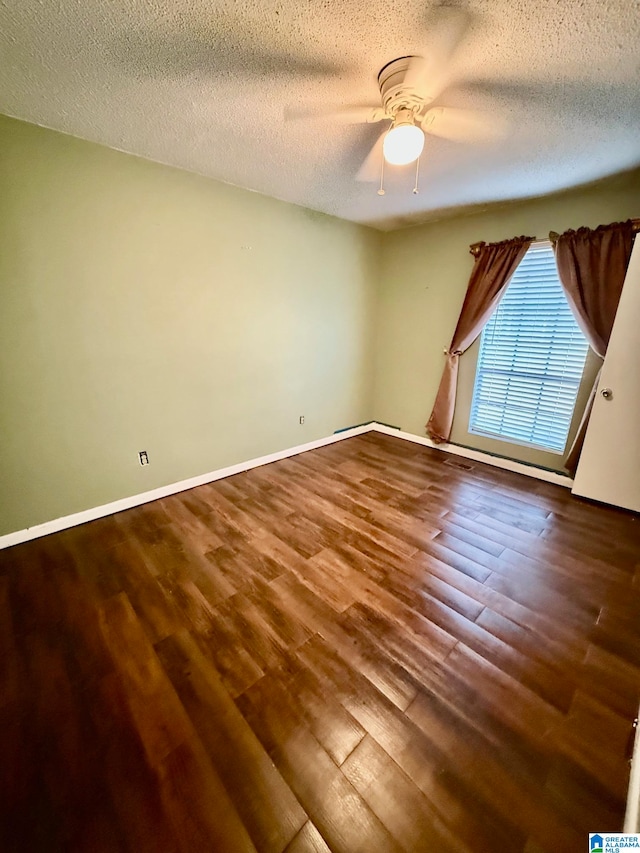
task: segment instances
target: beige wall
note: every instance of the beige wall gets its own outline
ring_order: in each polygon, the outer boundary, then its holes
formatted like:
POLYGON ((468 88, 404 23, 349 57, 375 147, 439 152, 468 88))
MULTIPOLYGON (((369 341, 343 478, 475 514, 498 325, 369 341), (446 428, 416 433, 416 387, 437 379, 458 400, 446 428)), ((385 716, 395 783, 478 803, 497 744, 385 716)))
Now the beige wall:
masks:
POLYGON ((0 535, 323 436, 372 417, 372 315, 380 236, 373 231, 0 116, 0 535), (141 468, 136 453, 147 449, 151 464, 141 468))
MULTIPOLYGON (((468 244, 610 221, 639 214, 640 171, 593 188, 541 200, 514 204, 386 235, 0 116, 0 535, 321 437, 372 417, 422 436, 440 377, 443 349, 452 335, 472 265, 468 244), (147 449, 152 464, 141 468, 136 453, 147 449)), ((469 435, 466 428, 475 364, 474 350, 462 359, 459 404, 452 437, 456 442, 550 467, 559 467, 559 457, 469 435)))
MULTIPOLYGON (((383 241, 383 260, 378 301, 374 409, 376 419, 398 426, 411 433, 425 436, 424 426, 433 403, 443 367, 443 349, 448 345, 457 320, 473 263, 467 247, 478 240, 496 241, 523 234, 545 238, 550 230, 560 231, 640 216, 640 170, 593 187, 527 202, 514 203, 385 235, 383 241)), ((478 342, 461 359, 458 400, 451 441, 489 452, 556 469, 561 469, 561 456, 470 434, 467 429, 478 348, 478 342)), ((596 357, 588 357, 581 399, 587 394, 598 364, 596 357)))

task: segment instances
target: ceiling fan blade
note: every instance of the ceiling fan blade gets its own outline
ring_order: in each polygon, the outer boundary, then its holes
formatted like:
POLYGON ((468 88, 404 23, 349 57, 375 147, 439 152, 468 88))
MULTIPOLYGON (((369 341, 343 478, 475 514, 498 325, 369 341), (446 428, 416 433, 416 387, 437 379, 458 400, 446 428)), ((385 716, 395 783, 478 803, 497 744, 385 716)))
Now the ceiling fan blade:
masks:
POLYGON ((451 107, 436 107, 428 110, 420 124, 425 132, 451 141, 468 143, 493 141, 503 136, 507 128, 506 123, 502 118, 483 112, 451 107))
POLYGON ((383 156, 383 143, 386 133, 386 129, 378 138, 360 168, 356 176, 356 181, 367 182, 376 182, 380 180, 383 156))
POLYGON ((266 76, 291 77, 334 77, 348 70, 342 62, 314 56, 302 56, 294 49, 281 49, 267 45, 241 20, 223 14, 219 9, 216 15, 218 25, 226 33, 223 39, 215 40, 208 34, 187 26, 179 31, 166 31, 159 33, 149 30, 134 30, 118 33, 108 45, 107 54, 112 61, 124 67, 144 68, 146 73, 164 77, 168 74, 180 77, 185 75, 200 74, 227 80, 231 74, 241 79, 262 78, 266 76))
POLYGON ((285 121, 301 121, 325 120, 340 124, 376 123, 386 117, 382 108, 371 105, 354 105, 342 106, 336 105, 329 107, 321 107, 305 106, 286 108, 284 112, 285 121))
POLYGON ((440 7, 432 13, 437 16, 432 26, 434 37, 424 56, 415 56, 411 58, 403 83, 404 87, 410 88, 427 101, 431 101, 438 97, 447 86, 451 78, 451 60, 461 41, 470 23, 470 16, 465 10, 451 7, 440 7))

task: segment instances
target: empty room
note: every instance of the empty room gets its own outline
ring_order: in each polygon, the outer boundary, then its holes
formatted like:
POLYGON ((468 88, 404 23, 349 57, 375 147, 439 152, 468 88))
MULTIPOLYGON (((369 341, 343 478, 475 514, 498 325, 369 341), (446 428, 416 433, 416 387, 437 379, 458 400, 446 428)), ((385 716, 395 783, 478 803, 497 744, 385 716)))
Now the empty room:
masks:
POLYGON ((427 853, 580 853, 640 848, 640 750, 635 734, 640 698, 640 77, 640 16, 636 0, 510 3, 505 0, 327 2, 187 0, 1 0, 0 5, 0 850, 4 853, 427 853))

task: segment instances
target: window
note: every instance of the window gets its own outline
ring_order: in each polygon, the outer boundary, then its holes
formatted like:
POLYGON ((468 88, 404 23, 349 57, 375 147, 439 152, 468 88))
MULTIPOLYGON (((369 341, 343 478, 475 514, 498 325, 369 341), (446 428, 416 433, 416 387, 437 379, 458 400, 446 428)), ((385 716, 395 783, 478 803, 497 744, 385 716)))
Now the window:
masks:
POLYGON ((497 308, 482 334, 468 431, 560 453, 564 450, 582 376, 588 344, 571 313, 559 280, 551 243, 538 243, 531 246, 515 272, 497 308))

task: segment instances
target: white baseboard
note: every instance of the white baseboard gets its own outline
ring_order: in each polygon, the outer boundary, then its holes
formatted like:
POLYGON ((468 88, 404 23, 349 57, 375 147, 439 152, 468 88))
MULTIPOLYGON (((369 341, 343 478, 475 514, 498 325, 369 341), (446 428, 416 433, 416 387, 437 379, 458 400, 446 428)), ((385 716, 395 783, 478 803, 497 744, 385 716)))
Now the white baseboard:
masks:
POLYGON ((128 509, 174 494, 273 462, 330 444, 369 431, 373 428, 372 424, 365 424, 320 439, 200 475, 128 497, 52 520, 24 529, 0 536, 0 550, 9 547, 128 509))
POLYGON ((377 423, 372 423, 371 428, 388 435, 399 437, 405 440, 462 457, 488 464, 498 468, 515 472, 543 481, 562 486, 570 489, 573 484, 573 479, 566 475, 520 462, 452 444, 437 444, 428 438, 419 436, 377 423))
POLYGON ((0 550, 134 507, 273 462, 371 431, 376 431, 442 451, 542 480, 570 488, 573 482, 569 477, 521 463, 450 444, 436 444, 426 437, 422 437, 375 422, 371 422, 323 438, 201 475, 75 513, 24 529, 0 536, 0 550))

